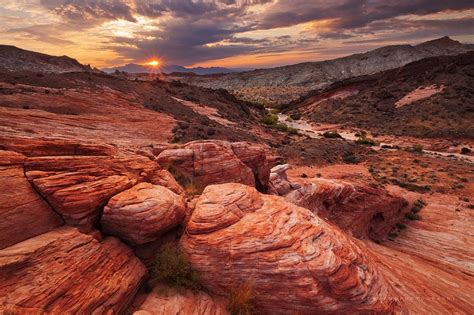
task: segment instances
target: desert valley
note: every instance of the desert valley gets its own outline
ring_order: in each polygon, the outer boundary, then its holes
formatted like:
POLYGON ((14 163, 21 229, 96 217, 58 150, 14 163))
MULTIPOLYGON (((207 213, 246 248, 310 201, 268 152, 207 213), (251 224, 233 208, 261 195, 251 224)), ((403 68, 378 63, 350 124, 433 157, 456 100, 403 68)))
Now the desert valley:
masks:
POLYGON ((194 314, 198 315, 301 314, 473 314, 474 301, 474 45, 445 36, 414 44, 390 45, 342 57, 262 69, 227 71, 223 68, 198 68, 170 67, 170 71, 148 71, 146 66, 99 69, 67 56, 60 57, 7 45, 0 45, 0 314, 194 314))

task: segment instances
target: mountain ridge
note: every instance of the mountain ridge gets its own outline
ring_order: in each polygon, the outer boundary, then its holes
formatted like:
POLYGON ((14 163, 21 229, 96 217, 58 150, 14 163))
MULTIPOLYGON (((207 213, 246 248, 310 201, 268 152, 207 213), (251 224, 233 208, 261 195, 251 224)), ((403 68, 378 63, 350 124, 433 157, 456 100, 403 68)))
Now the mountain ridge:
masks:
POLYGON ((190 84, 210 88, 222 88, 230 91, 241 99, 268 105, 279 105, 293 101, 313 90, 324 88, 335 82, 362 75, 366 75, 400 67, 411 62, 425 58, 444 55, 455 55, 465 53, 474 49, 474 44, 463 44, 448 37, 442 37, 437 39, 429 41, 416 45, 394 45, 381 47, 364 53, 355 54, 331 60, 315 62, 308 62, 268 69, 259 69, 251 71, 214 76, 213 75, 197 77, 176 76, 172 78, 190 84))

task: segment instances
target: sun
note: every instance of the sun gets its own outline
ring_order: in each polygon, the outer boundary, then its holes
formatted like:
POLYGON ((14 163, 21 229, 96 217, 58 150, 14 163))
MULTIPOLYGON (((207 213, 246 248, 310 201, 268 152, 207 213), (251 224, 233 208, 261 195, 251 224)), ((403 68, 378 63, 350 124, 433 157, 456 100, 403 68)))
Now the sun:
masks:
POLYGON ((160 61, 158 60, 152 60, 144 64, 152 67, 156 67, 160 65, 160 61))

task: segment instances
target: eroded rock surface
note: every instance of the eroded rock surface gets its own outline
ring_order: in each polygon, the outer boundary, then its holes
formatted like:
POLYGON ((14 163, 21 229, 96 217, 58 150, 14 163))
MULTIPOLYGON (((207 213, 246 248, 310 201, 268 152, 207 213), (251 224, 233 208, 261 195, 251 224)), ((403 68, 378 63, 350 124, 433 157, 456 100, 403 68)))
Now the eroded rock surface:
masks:
POLYGON ((57 215, 33 188, 25 177, 23 169, 23 162, 26 157, 21 154, 9 151, 0 151, 0 239, 0 249, 7 247, 39 234, 49 231, 64 224, 61 217, 57 215))
POLYGON ((179 148, 166 150, 160 153, 157 159, 160 164, 164 167, 173 170, 176 176, 181 177, 184 181, 192 182, 202 188, 208 185, 232 182, 244 184, 255 187, 257 178, 257 186, 266 187, 268 182, 269 170, 266 163, 266 156, 264 150, 257 146, 244 143, 230 143, 225 141, 211 140, 208 141, 196 141, 190 142, 179 148))
POLYGON ((177 225, 181 224, 184 219, 186 210, 186 202, 184 197, 176 194, 164 187, 147 183, 141 183, 112 197, 105 208, 101 220, 101 224, 105 232, 109 233, 134 244, 143 244, 154 241, 161 235, 177 225))
POLYGON ((122 191, 127 189, 142 181, 152 181, 157 167, 156 163, 146 158, 138 156, 119 156, 115 157, 103 156, 56 156, 54 157, 38 157, 28 158, 25 163, 25 172, 27 177, 37 190, 49 203, 68 223, 83 226, 90 224, 99 215, 99 211, 111 197, 122 191))
POLYGON ((297 311, 303 314, 325 313, 376 312, 388 313, 397 310, 399 306, 392 290, 365 252, 364 246, 306 209, 299 207, 280 197, 260 194, 252 187, 232 183, 228 184, 208 186, 200 197, 181 242, 183 248, 191 264, 201 274, 201 282, 211 291, 217 293, 228 292, 230 284, 238 284, 249 280, 252 284, 256 304, 263 313, 276 314, 287 314, 291 311, 297 311))
POLYGON ((101 244, 91 236, 85 235, 70 227, 64 227, 35 237, 0 251, 0 309, 8 314, 40 314, 44 313, 59 314, 88 314, 123 313, 128 307, 144 278, 146 270, 142 263, 133 255, 132 251, 115 238, 108 238, 101 244))
POLYGON ((135 315, 159 315, 172 314, 195 315, 225 315, 229 314, 226 308, 225 300, 212 297, 203 292, 194 292, 190 290, 179 290, 163 286, 156 286, 153 290, 146 298, 144 302, 134 314, 135 315))
POLYGON ((397 222, 401 220, 409 209, 407 201, 390 193, 385 190, 339 180, 319 178, 304 179, 300 178, 296 180, 288 179, 286 172, 288 165, 281 165, 273 168, 270 177, 270 185, 272 193, 283 196, 296 205, 308 208, 320 217, 337 225, 345 231, 358 238, 369 237, 373 239, 380 239, 385 237, 397 222))

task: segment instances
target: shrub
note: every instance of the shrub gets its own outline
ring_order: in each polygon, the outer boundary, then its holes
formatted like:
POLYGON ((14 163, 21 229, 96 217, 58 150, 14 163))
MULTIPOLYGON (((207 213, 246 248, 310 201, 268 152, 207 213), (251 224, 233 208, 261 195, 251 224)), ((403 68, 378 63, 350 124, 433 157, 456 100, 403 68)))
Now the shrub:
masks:
POLYGON ((402 230, 406 228, 406 225, 402 223, 397 223, 396 226, 399 230, 402 230))
POLYGON ((463 147, 461 150, 461 154, 467 154, 471 153, 471 149, 470 149, 467 147, 463 147))
POLYGON ((296 120, 300 120, 301 118, 301 114, 297 113, 292 113, 290 116, 291 119, 296 120))
POLYGON ((327 131, 322 134, 322 136, 325 138, 333 139, 336 138, 342 138, 342 136, 338 133, 334 131, 327 131))
POLYGON ((409 213, 406 213, 405 217, 410 220, 420 220, 421 218, 421 216, 416 213, 412 212, 407 212, 409 213))
POLYGON ((376 144, 376 142, 372 139, 368 138, 365 136, 360 136, 355 142, 355 143, 360 145, 375 146, 376 144))
POLYGON ((253 293, 252 284, 248 281, 243 283, 236 288, 230 292, 229 299, 228 309, 231 315, 249 315, 253 314, 254 305, 253 304, 253 293))
POLYGON ((197 273, 191 269, 186 257, 177 245, 169 243, 162 246, 158 255, 157 255, 150 280, 152 284, 159 283, 164 283, 172 287, 196 290, 200 289, 199 278, 197 273))
POLYGON ((360 160, 356 155, 352 154, 345 154, 343 157, 343 161, 348 164, 356 164, 361 161, 360 160))
POLYGON ((262 119, 262 123, 266 125, 273 126, 277 124, 278 122, 278 117, 275 115, 269 114, 262 119))

